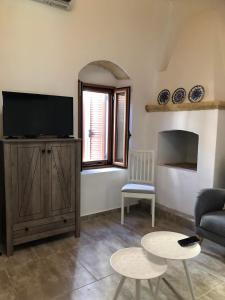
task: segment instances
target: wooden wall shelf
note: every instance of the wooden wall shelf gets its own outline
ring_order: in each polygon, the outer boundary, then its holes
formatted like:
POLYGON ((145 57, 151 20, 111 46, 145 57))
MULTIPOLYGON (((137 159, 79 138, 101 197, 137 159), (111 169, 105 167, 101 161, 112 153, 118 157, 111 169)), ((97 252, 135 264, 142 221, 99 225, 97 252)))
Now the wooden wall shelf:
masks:
POLYGON ((172 103, 164 105, 154 104, 150 104, 145 106, 146 113, 147 112, 165 112, 174 111, 172 112, 179 111, 187 111, 202 110, 221 109, 225 109, 225 101, 204 101, 206 102, 194 103, 190 103, 174 104, 172 103))

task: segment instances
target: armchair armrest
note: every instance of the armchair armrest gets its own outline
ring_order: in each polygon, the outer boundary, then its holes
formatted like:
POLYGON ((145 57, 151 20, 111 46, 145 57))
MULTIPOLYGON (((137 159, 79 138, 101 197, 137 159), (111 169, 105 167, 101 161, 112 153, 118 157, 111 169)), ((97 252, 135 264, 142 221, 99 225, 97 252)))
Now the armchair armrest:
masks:
POLYGON ((200 226, 201 216, 207 213, 223 209, 225 202, 225 189, 204 189, 199 195, 196 203, 195 210, 195 216, 196 226, 200 226))

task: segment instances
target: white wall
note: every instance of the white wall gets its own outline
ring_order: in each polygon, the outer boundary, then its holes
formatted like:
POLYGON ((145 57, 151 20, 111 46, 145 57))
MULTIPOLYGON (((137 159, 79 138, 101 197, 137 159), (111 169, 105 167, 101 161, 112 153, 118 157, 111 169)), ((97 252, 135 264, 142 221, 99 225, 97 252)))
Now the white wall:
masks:
POLYGON ((147 148, 154 149, 157 155, 158 151, 158 133, 167 130, 184 130, 193 132, 199 135, 198 160, 198 166, 197 171, 186 170, 164 166, 157 166, 156 178, 157 196, 157 201, 161 204, 165 206, 187 214, 193 216, 197 195, 201 189, 214 186, 215 159, 216 153, 218 114, 218 110, 207 110, 203 111, 192 111, 166 112, 148 113, 149 117, 149 124, 148 133, 147 148))
MULTIPOLYGON (((166 69, 159 73, 159 76, 156 95, 162 88, 168 88, 172 94, 174 90, 180 87, 184 87, 188 91, 197 84, 200 84, 204 86, 206 90, 205 100, 215 100, 214 89, 214 70, 215 48, 216 39, 215 34, 216 30, 215 25, 217 15, 210 12, 190 19, 185 28, 180 35, 175 45, 166 69)), ((186 103, 190 100, 186 99, 186 103)))
POLYGON ((113 209, 121 207, 121 187, 126 183, 127 179, 127 171, 122 169, 110 168, 112 169, 102 169, 97 172, 91 170, 87 171, 83 171, 81 177, 81 214, 82 216, 96 213, 113 209))
POLYGON ((225 41, 224 37, 225 29, 225 1, 206 1, 199 7, 200 1, 195 1, 196 8, 193 12, 192 1, 171 1, 169 12, 170 16, 165 39, 167 42, 166 46, 161 46, 164 50, 164 54, 161 60, 161 64, 155 77, 155 86, 153 98, 149 102, 156 102, 159 91, 164 88, 168 88, 172 92, 179 87, 184 87, 188 92, 195 84, 201 84, 205 87, 206 93, 204 101, 225 100, 224 75, 225 77, 225 41), (180 21, 179 17, 175 17, 175 14, 183 16, 185 21, 180 26, 176 26, 180 21), (186 15, 185 8, 187 9, 186 15))

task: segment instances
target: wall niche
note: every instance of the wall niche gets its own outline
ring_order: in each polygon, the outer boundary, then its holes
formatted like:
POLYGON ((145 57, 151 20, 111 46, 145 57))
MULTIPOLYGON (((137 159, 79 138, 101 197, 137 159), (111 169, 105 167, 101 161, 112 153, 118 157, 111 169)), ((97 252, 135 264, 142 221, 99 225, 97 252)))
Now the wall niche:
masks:
POLYGON ((158 137, 158 164, 161 165, 186 169, 197 171, 198 151, 199 136, 192 132, 180 130, 173 130, 167 131, 159 132, 158 137))

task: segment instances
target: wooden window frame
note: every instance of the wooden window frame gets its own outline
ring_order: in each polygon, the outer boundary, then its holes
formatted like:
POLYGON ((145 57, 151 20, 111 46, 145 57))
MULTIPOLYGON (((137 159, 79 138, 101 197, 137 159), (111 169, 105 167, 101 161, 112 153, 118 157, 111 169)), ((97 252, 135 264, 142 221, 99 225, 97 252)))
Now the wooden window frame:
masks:
POLYGON ((130 116, 130 87, 126 87, 122 88, 117 88, 114 93, 114 109, 115 111, 114 116, 114 120, 113 127, 114 125, 113 136, 113 165, 118 166, 123 168, 127 168, 128 164, 128 157, 129 143, 129 139, 131 135, 129 130, 130 116), (125 135, 125 139, 124 154, 123 152, 124 157, 124 161, 120 162, 116 161, 116 147, 117 143, 116 139, 117 113, 117 103, 116 94, 122 93, 120 92, 125 92, 126 96, 126 110, 125 115, 126 117, 124 127, 125 135))
POLYGON ((82 169, 103 168, 110 167, 114 167, 127 168, 128 164, 128 153, 130 133, 129 131, 130 111, 130 87, 120 88, 116 88, 112 86, 108 86, 85 83, 78 80, 78 136, 82 141, 83 139, 83 91, 89 91, 100 92, 109 94, 109 104, 108 121, 109 125, 108 132, 108 160, 102 161, 96 161, 84 162, 82 161, 83 153, 83 142, 80 144, 82 145, 81 154, 82 169), (114 164, 115 158, 114 154, 115 152, 115 116, 114 112, 115 104, 114 95, 116 91, 123 91, 126 89, 128 92, 128 99, 126 115, 127 116, 126 123, 126 140, 124 154, 125 159, 125 163, 121 164, 116 162, 114 164))

